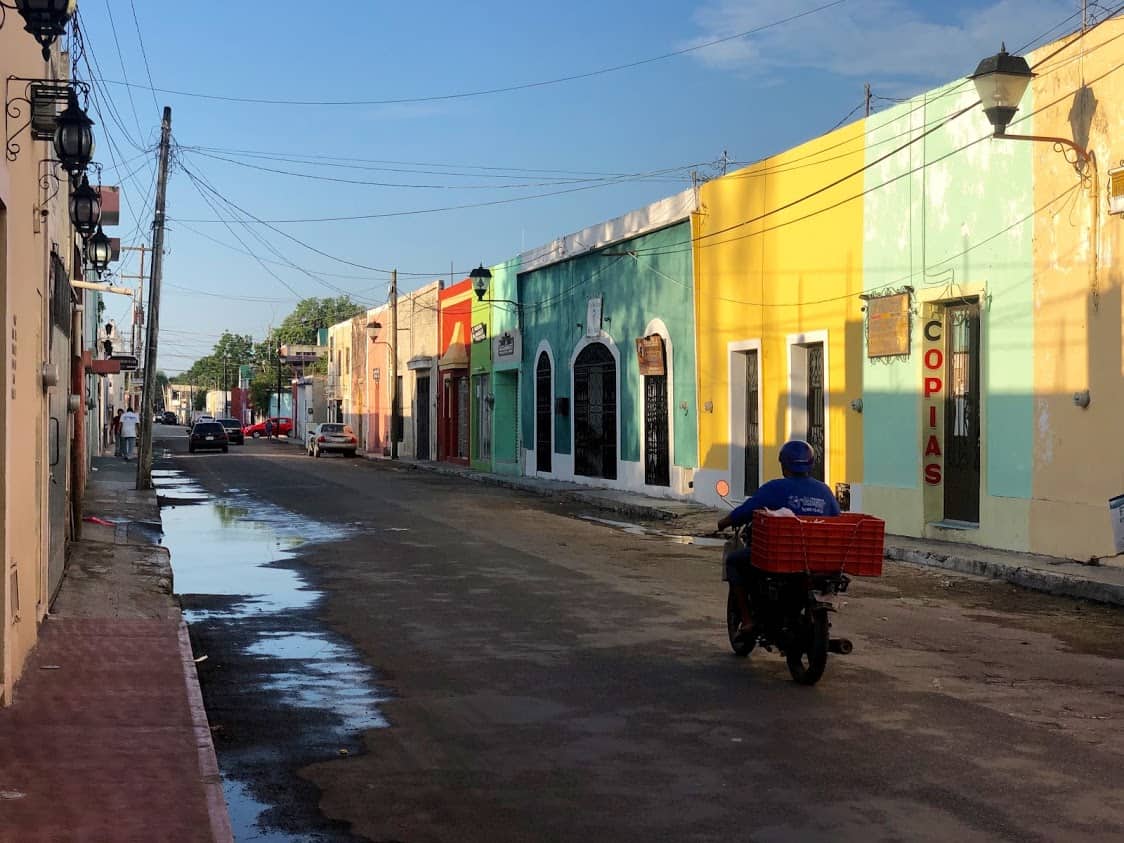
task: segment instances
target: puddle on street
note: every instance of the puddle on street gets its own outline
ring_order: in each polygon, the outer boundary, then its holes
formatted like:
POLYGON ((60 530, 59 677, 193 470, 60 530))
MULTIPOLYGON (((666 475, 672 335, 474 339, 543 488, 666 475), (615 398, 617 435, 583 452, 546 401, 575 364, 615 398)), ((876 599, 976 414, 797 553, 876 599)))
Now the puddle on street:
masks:
POLYGON ((660 538, 675 544, 694 545, 701 547, 724 547, 726 539, 718 538, 675 534, 649 528, 640 525, 588 515, 581 515, 580 518, 584 520, 605 525, 628 534, 660 538))
MULTIPOLYGON (((234 489, 217 499, 177 470, 154 469, 153 480, 161 499, 165 546, 170 548, 176 592, 202 608, 186 608, 183 616, 196 635, 205 632, 236 651, 228 661, 251 665, 238 698, 267 700, 271 710, 261 715, 293 719, 281 726, 283 736, 299 735, 300 748, 357 746, 360 731, 387 725, 378 708, 383 699, 373 673, 350 644, 320 624, 311 610, 322 596, 296 571, 282 565, 310 544, 342 540, 349 530, 308 520, 234 489)), ((254 788, 264 767, 275 777, 284 766, 277 736, 266 729, 255 745, 232 748, 215 741, 236 840, 283 841, 330 838, 278 829, 269 818, 286 810, 286 797, 274 788, 254 788)), ((255 716, 255 711, 240 711, 241 716, 255 716)))

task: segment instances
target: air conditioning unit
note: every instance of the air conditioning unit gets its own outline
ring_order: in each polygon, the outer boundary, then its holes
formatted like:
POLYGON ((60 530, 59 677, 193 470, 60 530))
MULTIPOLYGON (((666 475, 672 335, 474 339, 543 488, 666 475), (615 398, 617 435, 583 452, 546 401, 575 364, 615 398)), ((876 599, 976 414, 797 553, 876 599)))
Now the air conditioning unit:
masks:
POLYGON ((1124 166, 1113 168, 1108 170, 1108 210, 1110 214, 1124 214, 1124 166))

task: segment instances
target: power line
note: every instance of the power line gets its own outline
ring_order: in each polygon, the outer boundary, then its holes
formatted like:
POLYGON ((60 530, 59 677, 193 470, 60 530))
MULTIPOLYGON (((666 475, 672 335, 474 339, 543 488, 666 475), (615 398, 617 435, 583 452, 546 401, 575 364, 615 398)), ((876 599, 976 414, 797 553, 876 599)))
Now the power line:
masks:
MULTIPOLYGON (((374 100, 292 100, 233 96, 160 88, 153 89, 168 94, 216 101, 238 103, 295 106, 362 106, 412 104, 463 99, 539 88, 586 79, 634 68, 707 49, 714 46, 750 36, 844 4, 848 0, 833 0, 824 4, 744 31, 696 45, 635 61, 577 74, 573 74, 553 79, 457 93, 417 97, 374 100)), ((130 82, 99 78, 100 83, 131 86, 130 82)))

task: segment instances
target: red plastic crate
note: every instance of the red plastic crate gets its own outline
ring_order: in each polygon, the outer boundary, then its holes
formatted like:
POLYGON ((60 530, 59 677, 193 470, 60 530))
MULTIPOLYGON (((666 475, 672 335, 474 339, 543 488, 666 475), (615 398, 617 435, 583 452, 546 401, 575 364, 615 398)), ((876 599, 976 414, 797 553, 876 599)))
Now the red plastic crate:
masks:
POLYGON ((881 577, 883 564, 885 524, 882 519, 861 513, 844 513, 835 517, 805 516, 772 516, 758 510, 754 515, 752 535, 752 559, 755 567, 774 573, 836 573, 841 571, 849 575, 881 577))

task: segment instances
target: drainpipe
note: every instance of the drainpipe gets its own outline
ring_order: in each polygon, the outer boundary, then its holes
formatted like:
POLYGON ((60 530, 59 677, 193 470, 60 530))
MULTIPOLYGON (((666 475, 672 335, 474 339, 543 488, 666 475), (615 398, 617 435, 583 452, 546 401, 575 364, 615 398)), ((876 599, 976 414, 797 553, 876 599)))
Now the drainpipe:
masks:
POLYGON ((85 419, 87 410, 84 391, 85 377, 83 353, 83 327, 84 305, 78 305, 72 309, 71 342, 72 363, 71 368, 71 383, 70 394, 78 397, 78 406, 74 414, 73 441, 71 451, 71 534, 74 540, 81 540, 82 511, 86 478, 86 450, 85 419))

